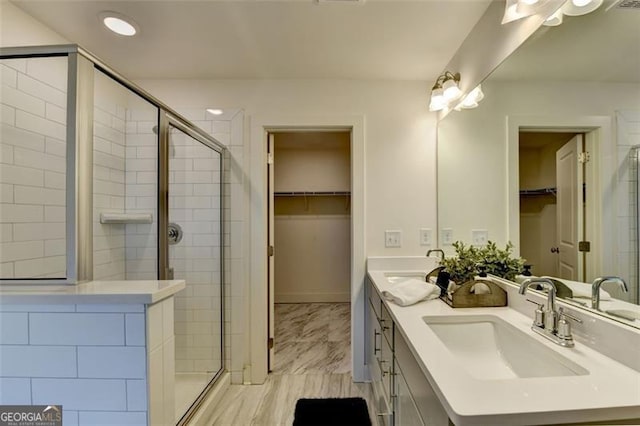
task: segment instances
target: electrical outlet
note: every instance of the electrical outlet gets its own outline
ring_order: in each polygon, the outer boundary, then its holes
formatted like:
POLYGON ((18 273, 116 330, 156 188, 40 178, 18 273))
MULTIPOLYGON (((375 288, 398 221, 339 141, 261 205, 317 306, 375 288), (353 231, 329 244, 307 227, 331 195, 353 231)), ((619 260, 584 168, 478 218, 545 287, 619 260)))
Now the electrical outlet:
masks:
POLYGON ((472 244, 475 246, 484 246, 487 244, 488 240, 488 231, 483 229, 475 229, 477 230, 472 230, 472 244))
POLYGON ((420 228, 420 245, 423 246, 431 246, 432 236, 432 234, 431 229, 424 228, 420 228))
POLYGON ((385 247, 390 248, 401 247, 402 233, 400 230, 386 230, 385 233, 385 247))
POLYGON ((453 229, 449 228, 445 228, 441 230, 442 241, 442 245, 452 245, 454 241, 453 238, 453 229))

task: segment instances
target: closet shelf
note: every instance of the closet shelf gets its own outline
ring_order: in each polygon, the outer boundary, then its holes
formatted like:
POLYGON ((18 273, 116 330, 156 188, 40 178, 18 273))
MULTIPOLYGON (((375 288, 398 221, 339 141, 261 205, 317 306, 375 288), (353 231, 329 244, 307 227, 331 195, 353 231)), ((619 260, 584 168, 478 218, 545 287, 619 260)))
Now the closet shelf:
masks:
POLYGON ((527 189, 521 190, 520 189, 519 194, 523 196, 532 196, 547 195, 551 195, 556 196, 557 189, 554 187, 548 187, 550 188, 531 189, 527 189))
POLYGON ((153 223, 153 217, 151 213, 100 213, 100 224, 148 224, 153 223))
POLYGON ((274 193, 274 196, 288 197, 301 196, 350 196, 351 193, 348 191, 302 191, 282 192, 278 191, 274 193))

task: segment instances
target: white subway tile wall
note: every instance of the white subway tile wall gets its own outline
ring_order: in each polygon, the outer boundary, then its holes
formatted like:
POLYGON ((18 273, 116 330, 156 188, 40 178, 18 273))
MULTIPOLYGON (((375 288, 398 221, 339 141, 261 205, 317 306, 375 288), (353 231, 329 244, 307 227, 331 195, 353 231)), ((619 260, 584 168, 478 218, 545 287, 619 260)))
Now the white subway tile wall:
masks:
POLYGON ((639 279, 638 251, 640 247, 637 237, 640 218, 638 210, 638 166, 639 159, 637 150, 631 148, 640 145, 640 111, 617 111, 617 137, 618 177, 617 195, 618 207, 617 225, 618 229, 617 242, 618 246, 617 261, 618 275, 628 279, 629 293, 621 293, 617 288, 607 288, 607 291, 613 291, 615 297, 634 302, 638 301, 639 279))
POLYGON ((94 279, 109 280, 155 279, 157 275, 157 139, 152 127, 157 121, 157 109, 131 93, 125 88, 97 70, 95 74, 94 116, 94 279), (152 224, 100 224, 100 213, 151 213, 154 220, 152 224))
POLYGON ((121 305, 123 312, 116 312, 116 305, 42 305, 38 307, 27 305, 0 305, 0 323, 2 334, 0 345, 0 404, 48 404, 62 404, 64 424, 147 424, 147 354, 145 344, 146 323, 144 319, 145 305, 121 305), (57 312, 59 306, 66 312, 57 312))
POLYGON ((66 153, 66 117, 67 57, 50 58, 8 59, 0 62, 0 76, 2 80, 0 88, 1 119, 0 130, 0 278, 66 278, 65 199, 66 153))
MULTIPOLYGON (((218 153, 175 128, 171 134, 169 168, 169 220, 180 225, 184 233, 182 240, 169 248, 170 265, 174 268, 174 277, 185 279, 187 287, 175 297, 176 373, 209 373, 213 376, 222 367, 222 324, 221 239, 221 157, 218 153)), ((199 123, 210 129, 212 123, 199 123)))

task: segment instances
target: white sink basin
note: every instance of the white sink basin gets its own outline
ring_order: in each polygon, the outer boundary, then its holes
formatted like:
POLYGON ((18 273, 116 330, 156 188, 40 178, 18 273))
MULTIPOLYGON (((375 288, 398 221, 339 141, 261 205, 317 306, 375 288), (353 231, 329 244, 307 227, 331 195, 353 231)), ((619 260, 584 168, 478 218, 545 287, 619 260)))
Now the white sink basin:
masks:
POLYGON ((393 273, 389 273, 385 274, 385 277, 390 284, 395 284, 406 281, 410 279, 418 279, 424 281, 427 273, 419 272, 405 272, 407 273, 399 272, 395 272, 393 273))
MULTIPOLYGON (((494 315, 424 316, 423 320, 451 353, 459 367, 467 370, 470 375, 478 379, 487 380, 499 380, 521 378, 569 376, 590 374, 587 370, 553 350, 547 347, 529 335, 494 315)), ((558 347, 559 351, 568 349, 558 347)))

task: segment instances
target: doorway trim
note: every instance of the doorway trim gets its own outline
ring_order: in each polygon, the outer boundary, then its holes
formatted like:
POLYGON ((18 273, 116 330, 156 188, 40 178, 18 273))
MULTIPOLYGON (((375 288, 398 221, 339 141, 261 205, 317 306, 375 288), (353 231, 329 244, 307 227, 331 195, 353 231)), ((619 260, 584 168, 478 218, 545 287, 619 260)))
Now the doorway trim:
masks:
POLYGON ((599 153, 595 156, 593 184, 593 188, 588 188, 587 197, 593 200, 591 211, 595 213, 591 229, 595 238, 591 249, 587 275, 597 274, 601 271, 613 271, 615 267, 615 232, 606 232, 602 224, 612 224, 616 215, 616 207, 614 197, 606 195, 612 187, 612 181, 615 177, 615 150, 612 117, 608 116, 527 116, 513 115, 507 117, 507 200, 508 239, 513 242, 519 252, 520 245, 519 190, 519 131, 553 131, 585 133, 585 142, 587 149, 599 153))
POLYGON ((366 261, 365 248, 365 169, 364 116, 310 116, 277 115, 275 116, 252 116, 250 127, 250 164, 251 176, 250 203, 250 239, 249 302, 249 316, 250 346, 249 350, 250 372, 244 380, 256 384, 264 383, 268 373, 268 339, 267 318, 268 312, 267 289, 268 284, 266 251, 267 243, 267 227, 268 213, 266 208, 267 186, 267 138, 269 132, 284 131, 308 131, 347 130, 351 132, 351 280, 351 318, 352 376, 354 381, 359 382, 365 380, 364 337, 364 282, 366 261))

